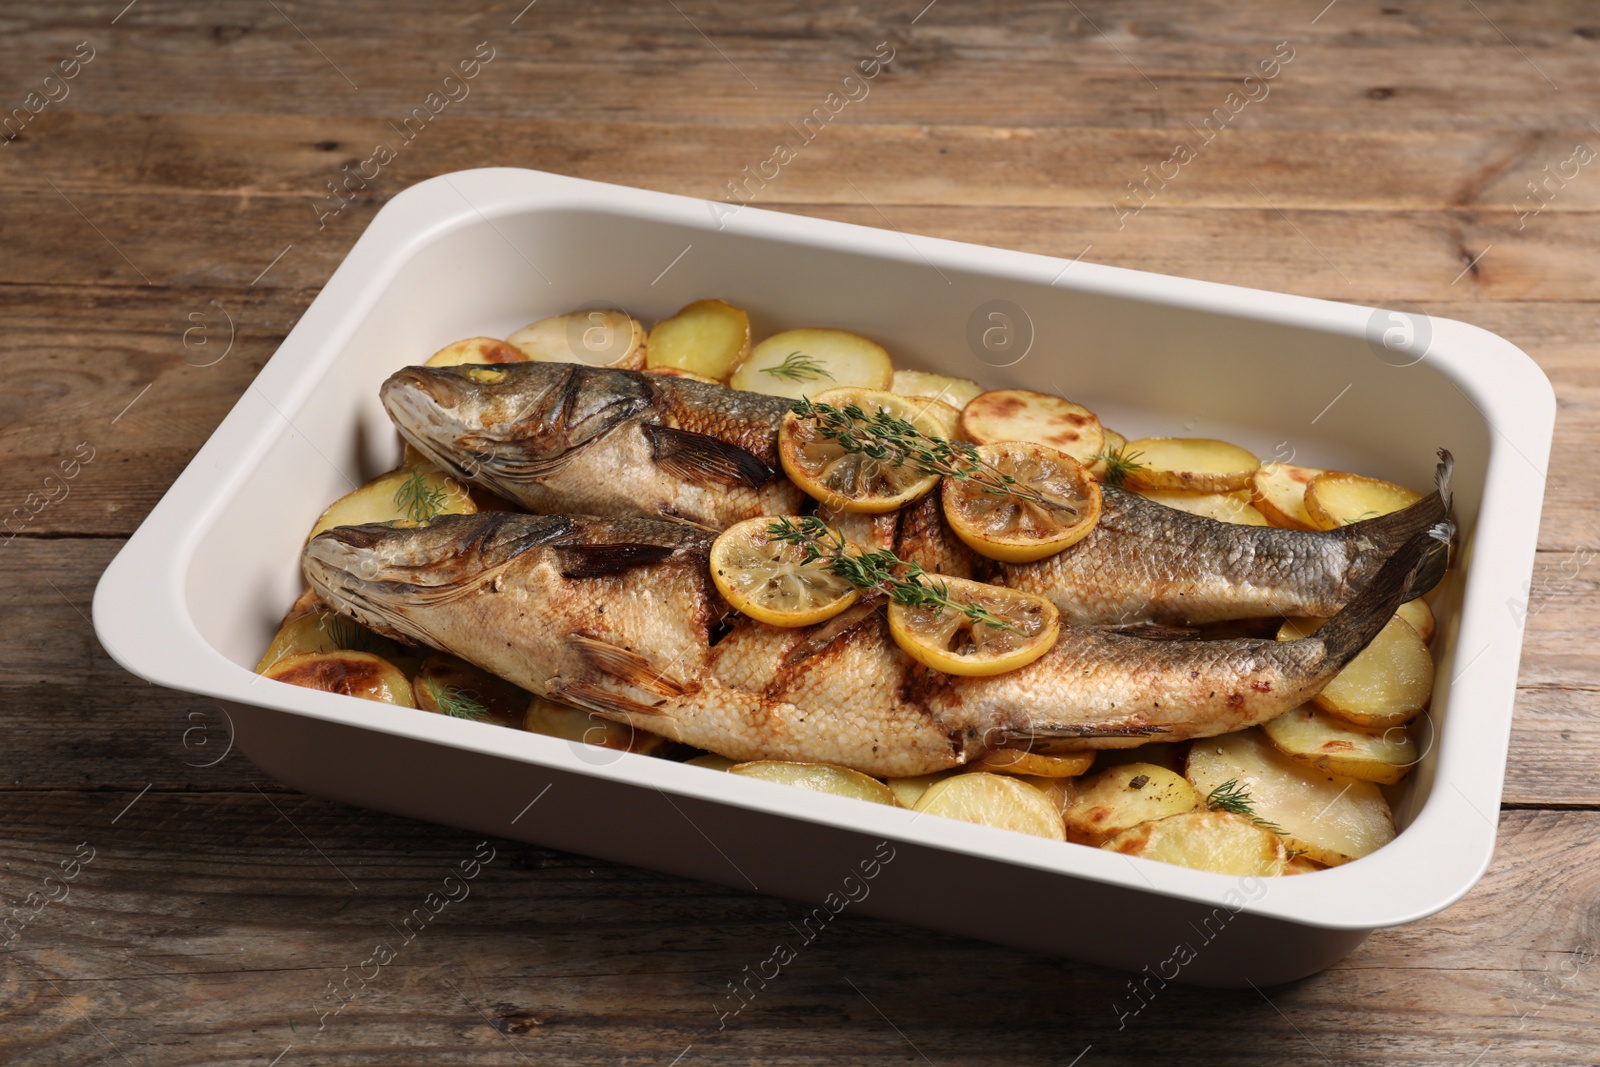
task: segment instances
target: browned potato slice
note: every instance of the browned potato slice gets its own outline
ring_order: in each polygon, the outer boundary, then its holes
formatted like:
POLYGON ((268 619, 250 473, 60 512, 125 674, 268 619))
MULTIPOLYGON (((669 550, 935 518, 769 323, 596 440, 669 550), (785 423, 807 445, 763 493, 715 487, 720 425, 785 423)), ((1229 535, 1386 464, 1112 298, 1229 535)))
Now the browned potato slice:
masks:
POLYGON ((1253 476, 1250 489, 1256 509, 1268 519, 1269 524, 1280 528, 1306 530, 1317 529, 1307 511, 1305 504, 1305 491, 1312 479, 1326 472, 1320 469, 1280 463, 1269 463, 1260 467, 1253 476))
POLYGON ((676 367, 659 366, 645 368, 644 373, 657 376, 682 378, 708 384, 721 384, 718 380, 696 372, 676 367))
POLYGON ((325 652, 313 652, 285 657, 262 671, 263 676, 293 685, 408 707, 416 707, 411 684, 402 671, 392 663, 372 653, 342 650, 325 652))
POLYGON ((294 617, 282 625, 256 667, 256 673, 264 673, 272 666, 290 657, 320 652, 351 651, 369 652, 393 661, 405 655, 398 645, 363 626, 322 607, 294 617))
POLYGON ((885 390, 891 381, 893 370, 888 353, 881 345, 855 334, 835 329, 808 328, 786 331, 765 339, 753 349, 729 380, 730 387, 797 399, 803 396, 815 396, 827 390, 846 387, 885 390))
POLYGON ((717 771, 727 771, 736 765, 737 761, 712 753, 706 753, 685 761, 686 765, 700 767, 717 771))
POLYGON ((1065 812, 1067 839, 1081 843, 1099 845, 1129 827, 1200 808, 1201 799, 1189 782, 1181 775, 1164 767, 1146 763, 1130 763, 1109 768, 1079 783, 1073 803, 1065 812))
POLYGON ((983 393, 969 401, 961 411, 960 430, 962 437, 979 444, 1016 441, 1040 444, 1066 453, 1083 465, 1092 464, 1104 445, 1104 430, 1095 414, 1081 405, 1056 396, 1023 389, 1003 389, 983 393))
POLYGON ((1143 489, 1138 492, 1146 498, 1169 507, 1220 521, 1244 525, 1263 526, 1270 525, 1266 517, 1251 504, 1248 492, 1240 491, 1225 493, 1204 493, 1167 490, 1143 489))
POLYGON ((423 661, 412 683, 418 706, 432 712, 515 728, 522 728, 526 706, 532 696, 528 692, 454 656, 438 652, 423 661))
POLYGON ((957 772, 949 770, 913 777, 888 779, 886 783, 900 807, 913 808, 924 793, 935 783, 957 772))
POLYGON ((1417 761, 1417 747, 1404 727, 1395 727, 1380 731, 1369 731, 1351 725, 1311 706, 1307 705, 1261 725, 1263 732, 1284 755, 1330 773, 1382 784, 1399 782, 1417 761))
POLYGON ((1355 522, 1378 517, 1401 509, 1421 499, 1420 494, 1393 483, 1342 472, 1324 472, 1313 478, 1307 487, 1304 499, 1305 509, 1313 526, 1318 529, 1330 530, 1355 522))
POLYGON ((612 721, 590 712, 562 705, 534 695, 530 700, 523 716, 522 727, 526 731, 601 747, 650 755, 668 748, 671 742, 666 738, 633 728, 626 724, 612 721))
POLYGON ((1377 784, 1330 774, 1293 760, 1279 752, 1258 728, 1193 742, 1186 773, 1198 792, 1213 799, 1225 785, 1235 797, 1246 796, 1254 817, 1282 829, 1286 845, 1321 863, 1336 865, 1365 856, 1390 841, 1395 834, 1389 806, 1377 784))
POLYGON ((809 790, 894 806, 896 802, 893 792, 884 783, 854 770, 829 764, 776 761, 754 761, 738 764, 728 769, 729 773, 809 790))
POLYGON ((326 605, 315 591, 307 587, 296 599, 284 616, 280 625, 286 624, 295 619, 315 611, 326 610, 326 605))
POLYGON ((527 361, 529 357, 513 344, 498 339, 486 337, 475 337, 453 343, 442 348, 426 361, 426 366, 439 367, 467 364, 492 364, 527 361))
POLYGON ((466 488, 431 465, 420 465, 387 473, 335 501, 319 518, 311 532, 310 538, 334 527, 401 520, 426 521, 443 514, 474 514, 478 509, 466 488))
POLYGON ((996 749, 968 765, 972 770, 1047 778, 1067 778, 1085 774, 1094 762, 1094 752, 1088 751, 1053 755, 1010 749, 996 749))
POLYGON ((1125 830, 1103 845, 1109 850, 1196 869, 1237 876, 1277 876, 1285 873, 1288 862, 1285 846, 1277 835, 1244 818, 1221 811, 1197 811, 1172 815, 1125 830))
POLYGON ((1013 776, 982 773, 962 773, 943 779, 926 790, 915 804, 916 811, 1042 837, 1057 841, 1066 840, 1057 801, 1013 776))
POLYGON ((719 381, 726 379, 750 354, 750 325, 747 313, 718 299, 704 299, 688 304, 672 317, 658 322, 651 331, 646 362, 650 367, 675 367, 719 381))
POLYGON ((1220 440, 1199 438, 1146 438, 1128 442, 1125 454, 1137 456, 1134 468, 1125 476, 1129 487, 1140 489, 1166 489, 1208 493, 1229 492, 1248 489, 1260 464, 1255 456, 1242 448, 1220 440))
POLYGON ((983 391, 982 386, 971 380, 922 371, 900 369, 893 372, 889 391, 904 396, 935 400, 948 404, 958 411, 983 391))
MULTIPOLYGON (((1409 623, 1396 615, 1371 642, 1312 700, 1318 707, 1350 723, 1370 729, 1382 729, 1409 721, 1426 705, 1431 696, 1435 667, 1426 643, 1409 623)), ((1312 632, 1323 620, 1285 620, 1277 638, 1288 641, 1312 632)))
POLYGON ((602 308, 580 310, 540 320, 516 331, 507 340, 529 361, 579 363, 591 366, 633 370, 643 368, 646 360, 646 333, 642 324, 624 312, 602 308))
POLYGON ((1436 627, 1435 618, 1428 604, 1421 597, 1402 604, 1396 614, 1412 626, 1425 643, 1431 640, 1436 627))

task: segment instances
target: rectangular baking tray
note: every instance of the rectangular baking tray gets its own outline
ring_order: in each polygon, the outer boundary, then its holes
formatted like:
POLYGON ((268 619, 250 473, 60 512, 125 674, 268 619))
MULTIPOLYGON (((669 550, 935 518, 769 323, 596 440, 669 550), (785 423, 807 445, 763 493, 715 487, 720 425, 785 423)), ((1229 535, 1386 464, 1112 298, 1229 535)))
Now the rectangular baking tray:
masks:
POLYGON ((238 748, 273 777, 319 797, 804 901, 822 918, 846 909, 1182 982, 1226 986, 1279 983, 1318 971, 1350 953, 1372 930, 1411 922, 1452 904, 1480 878, 1492 856, 1522 637, 1516 605, 1532 568, 1555 405, 1549 382, 1527 355, 1494 334, 1412 309, 1368 308, 945 241, 515 169, 482 169, 442 175, 407 190, 382 209, 267 365, 102 576, 93 602, 97 636, 120 665, 153 683, 214 698, 228 714, 238 748), (409 709, 394 708, 263 680, 250 670, 302 584, 297 561, 306 532, 329 501, 399 462, 399 443, 377 400, 380 381, 463 336, 500 336, 547 315, 587 306, 619 306, 648 321, 708 295, 750 310, 755 336, 812 324, 853 330, 881 341, 900 365, 1063 394, 1090 407, 1124 435, 1216 436, 1267 456, 1429 486, 1437 447, 1454 452, 1458 561, 1436 594, 1438 682, 1421 736, 1427 755, 1393 797, 1399 837, 1371 856, 1318 874, 1256 881, 1203 872, 409 709))

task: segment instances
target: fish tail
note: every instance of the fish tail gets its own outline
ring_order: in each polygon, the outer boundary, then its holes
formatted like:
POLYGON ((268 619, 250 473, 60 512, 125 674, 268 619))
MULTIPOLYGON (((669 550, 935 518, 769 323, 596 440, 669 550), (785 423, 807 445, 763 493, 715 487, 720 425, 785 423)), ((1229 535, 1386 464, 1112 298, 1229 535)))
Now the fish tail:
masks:
POLYGON ((1452 511, 1453 497, 1451 486, 1455 462, 1451 453, 1442 447, 1438 452, 1439 461, 1435 473, 1435 488, 1433 492, 1405 508, 1385 515, 1352 523, 1342 528, 1346 536, 1357 541, 1364 539, 1379 547, 1381 557, 1397 549, 1418 533, 1448 519, 1452 511))
POLYGON ((1386 559, 1372 579, 1348 605, 1315 632, 1311 639, 1322 641, 1330 666, 1337 671, 1369 644, 1389 621, 1401 604, 1430 590, 1442 577, 1448 566, 1451 542, 1455 531, 1454 523, 1445 518, 1414 534, 1386 559))

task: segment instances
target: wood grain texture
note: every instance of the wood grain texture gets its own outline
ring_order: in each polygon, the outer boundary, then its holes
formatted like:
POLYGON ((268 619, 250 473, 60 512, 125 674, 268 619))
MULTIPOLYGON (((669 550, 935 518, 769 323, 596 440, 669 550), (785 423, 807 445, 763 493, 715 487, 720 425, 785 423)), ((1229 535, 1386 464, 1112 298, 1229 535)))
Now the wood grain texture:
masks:
POLYGON ((0 1063, 28 1065, 807 1063, 1083 1063, 1592 1064, 1600 930, 1600 660, 1594 653, 1600 433, 1600 162, 1532 193, 1582 143, 1600 147, 1600 12, 1581 0, 1304 4, 911 1, 875 6, 514 0, 467 9, 436 3, 76 1, 0 11, 1 120, 83 41, 96 51, 69 87, 0 150, 0 509, 22 533, 0 548, 0 915, 28 902, 81 844, 95 851, 60 899, 0 935, 0 1063), (1259 995, 1169 988, 1121 1029, 1113 1009, 1126 975, 847 915, 723 1030, 711 1001, 790 929, 794 905, 504 841, 472 888, 320 1028, 327 984, 357 970, 390 928, 479 843, 458 832, 314 800, 284 789, 226 748, 227 726, 206 700, 153 687, 123 672, 94 638, 87 616, 97 575, 253 379, 383 202, 416 181, 468 166, 519 165, 715 200, 884 41, 896 59, 753 200, 774 210, 1358 303, 1406 300, 1502 334, 1531 354, 1555 384, 1559 416, 1547 484, 1496 860, 1483 882, 1445 913, 1376 936, 1325 974, 1259 995), (327 186, 368 156, 483 41, 495 56, 342 213, 318 228, 327 186), (1295 52, 1277 78, 1206 144, 1195 128, 1283 41, 1295 52), (1135 215, 1129 189, 1182 141, 1198 151, 1135 215), (84 445, 93 450, 64 497, 35 510, 45 477, 84 445))

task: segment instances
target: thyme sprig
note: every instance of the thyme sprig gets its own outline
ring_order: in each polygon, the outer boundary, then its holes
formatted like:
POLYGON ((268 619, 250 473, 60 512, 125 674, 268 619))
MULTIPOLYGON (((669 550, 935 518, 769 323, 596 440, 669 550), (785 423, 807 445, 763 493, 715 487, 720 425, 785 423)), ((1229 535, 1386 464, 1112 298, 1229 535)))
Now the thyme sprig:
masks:
POLYGON ((1147 465, 1139 461, 1144 453, 1136 451, 1130 453, 1125 446, 1117 449, 1107 448, 1095 456, 1092 462, 1105 464, 1105 482, 1116 487, 1122 487, 1129 476, 1140 470, 1144 470, 1147 465))
POLYGON ((974 444, 926 434, 909 420, 899 419, 880 409, 869 416, 859 405, 849 404, 841 408, 803 398, 795 402, 792 409, 797 417, 813 421, 821 435, 847 451, 898 466, 910 466, 923 474, 947 477, 975 485, 991 495, 1015 497, 1051 510, 1077 515, 1077 508, 1023 486, 1018 479, 981 459, 974 444))
POLYGON ((421 464, 412 468, 409 476, 394 493, 394 505, 410 520, 416 522, 430 522, 441 514, 449 498, 449 491, 445 486, 429 487, 421 464))
POLYGON ((798 351, 791 352, 779 365, 760 369, 762 373, 796 382, 813 381, 825 378, 831 381, 836 380, 823 364, 814 357, 798 351))
POLYGON ((878 591, 906 607, 934 610, 953 609, 961 613, 974 625, 984 625, 998 630, 1018 631, 1018 627, 979 604, 950 597, 949 584, 928 575, 918 563, 902 560, 889 550, 848 552, 846 540, 815 515, 797 519, 781 518, 768 525, 767 532, 771 539, 800 547, 804 553, 803 564, 823 561, 826 572, 844 579, 861 591, 878 591))
POLYGON ((1255 813, 1254 800, 1248 789, 1238 782, 1237 778, 1231 778, 1213 789, 1206 797, 1206 804, 1209 809, 1226 811, 1249 819, 1258 825, 1280 835, 1286 834, 1284 830, 1278 825, 1260 818, 1255 813))
POLYGON ((449 716, 481 722, 487 721, 489 713, 485 705, 479 700, 475 691, 448 684, 441 686, 435 679, 424 679, 423 684, 427 689, 440 713, 449 716))

